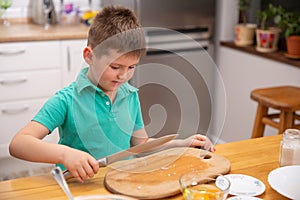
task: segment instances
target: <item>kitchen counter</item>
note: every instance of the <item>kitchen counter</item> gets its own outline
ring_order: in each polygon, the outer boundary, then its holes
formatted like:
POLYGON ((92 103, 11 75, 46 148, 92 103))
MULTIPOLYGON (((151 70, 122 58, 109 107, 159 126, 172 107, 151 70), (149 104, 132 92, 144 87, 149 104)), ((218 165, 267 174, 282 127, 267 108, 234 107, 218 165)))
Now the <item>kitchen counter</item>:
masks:
MULTIPOLYGON (((216 145, 217 153, 229 159, 231 163, 231 174, 246 174, 258 178, 266 185, 266 189, 264 193, 258 196, 259 197, 265 200, 270 200, 279 199, 283 200, 287 199, 271 188, 267 180, 269 172, 279 167, 279 163, 280 141, 282 137, 281 135, 271 136, 258 138, 223 144, 216 145)), ((50 174, 40 176, 35 176, 0 182, 0 196, 4 199, 17 199, 21 200, 32 199, 66 199, 65 195, 51 176, 50 174)), ((79 183, 74 179, 69 180, 68 184, 74 196, 98 194, 111 194, 104 186, 104 178, 108 168, 101 168, 94 178, 89 179, 83 183, 79 183)), ((183 200, 182 194, 173 196, 165 199, 176 200, 183 200)))
POLYGON ((9 42, 15 42, 38 41, 60 40, 77 39, 87 39, 89 27, 83 24, 73 25, 52 25, 48 30, 44 30, 44 26, 28 23, 12 23, 11 26, 7 27, 0 25, 0 43, 9 42))

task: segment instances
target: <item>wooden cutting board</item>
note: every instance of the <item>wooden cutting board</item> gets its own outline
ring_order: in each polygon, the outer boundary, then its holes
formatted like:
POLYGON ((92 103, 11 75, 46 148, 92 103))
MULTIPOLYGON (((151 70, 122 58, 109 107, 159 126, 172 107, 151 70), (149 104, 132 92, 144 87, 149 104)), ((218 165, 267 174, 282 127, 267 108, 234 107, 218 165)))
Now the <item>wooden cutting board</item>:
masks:
POLYGON ((224 157, 214 153, 208 153, 203 160, 200 158, 200 154, 202 154, 206 151, 194 148, 173 148, 140 158, 138 158, 126 161, 121 161, 113 164, 105 176, 104 183, 107 189, 114 193, 126 195, 141 199, 158 199, 171 196, 180 193, 179 179, 182 174, 198 170, 208 174, 212 171, 216 174, 225 174, 230 171, 230 161, 224 157))

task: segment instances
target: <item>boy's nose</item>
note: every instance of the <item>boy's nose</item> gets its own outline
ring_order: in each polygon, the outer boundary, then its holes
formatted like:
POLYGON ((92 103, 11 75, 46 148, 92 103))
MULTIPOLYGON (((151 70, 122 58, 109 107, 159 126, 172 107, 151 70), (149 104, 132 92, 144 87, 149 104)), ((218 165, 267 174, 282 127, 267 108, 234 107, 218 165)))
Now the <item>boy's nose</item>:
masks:
POLYGON ((127 71, 123 70, 119 72, 117 76, 118 76, 119 79, 125 79, 127 77, 128 73, 127 71))

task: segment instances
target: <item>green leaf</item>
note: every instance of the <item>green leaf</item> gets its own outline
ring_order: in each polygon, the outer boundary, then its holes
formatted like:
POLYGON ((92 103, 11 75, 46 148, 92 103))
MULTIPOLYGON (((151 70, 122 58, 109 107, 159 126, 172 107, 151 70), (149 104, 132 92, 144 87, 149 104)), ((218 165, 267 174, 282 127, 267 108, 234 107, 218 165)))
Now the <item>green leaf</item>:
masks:
POLYGON ((275 24, 279 24, 281 21, 281 16, 280 15, 276 15, 274 18, 274 22, 275 24))

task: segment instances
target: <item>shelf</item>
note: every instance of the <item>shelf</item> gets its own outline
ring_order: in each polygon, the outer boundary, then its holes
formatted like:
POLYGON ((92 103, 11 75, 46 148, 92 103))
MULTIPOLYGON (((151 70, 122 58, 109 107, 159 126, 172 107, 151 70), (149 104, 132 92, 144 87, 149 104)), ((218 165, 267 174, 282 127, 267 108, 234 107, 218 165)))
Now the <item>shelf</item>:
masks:
POLYGON ((222 41, 221 44, 221 46, 223 46, 234 49, 240 51, 248 53, 253 55, 258 56, 275 61, 298 67, 300 68, 300 60, 297 60, 286 58, 283 51, 278 51, 270 53, 263 53, 256 51, 255 46, 251 46, 241 47, 235 45, 234 42, 230 41, 222 41))

